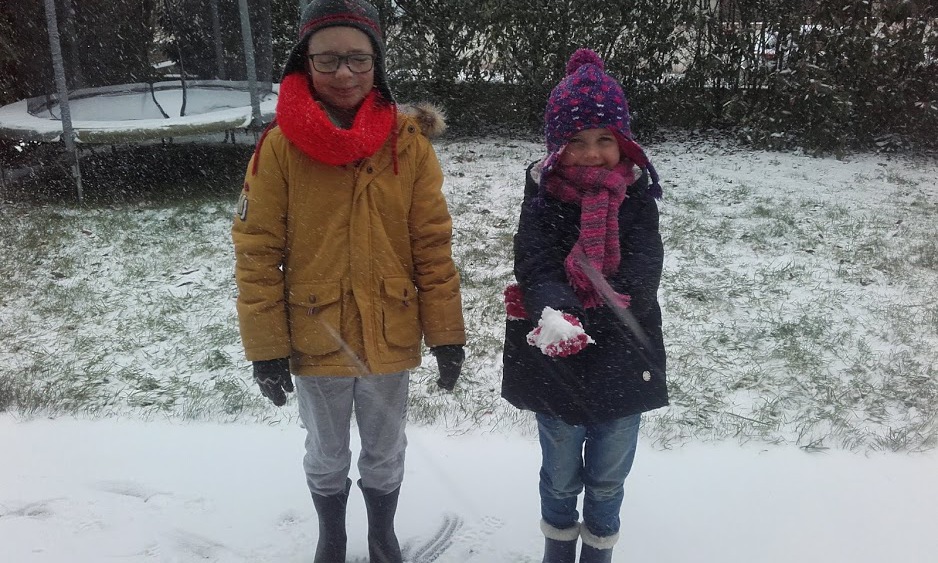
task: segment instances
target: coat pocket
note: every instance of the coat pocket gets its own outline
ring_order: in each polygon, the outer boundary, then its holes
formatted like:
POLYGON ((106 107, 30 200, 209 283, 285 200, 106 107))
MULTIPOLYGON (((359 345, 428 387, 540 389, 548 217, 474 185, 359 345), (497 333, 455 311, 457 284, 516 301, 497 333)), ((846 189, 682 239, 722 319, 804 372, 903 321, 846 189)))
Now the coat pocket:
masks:
POLYGON ((402 277, 384 278, 382 300, 384 333, 385 339, 390 345, 400 347, 414 347, 419 345, 421 333, 416 287, 409 278, 402 277))
POLYGON ((340 323, 341 319, 341 284, 337 281, 311 284, 295 284, 290 287, 288 294, 290 317, 291 343, 295 350, 306 355, 321 355, 334 352, 341 347, 340 323))

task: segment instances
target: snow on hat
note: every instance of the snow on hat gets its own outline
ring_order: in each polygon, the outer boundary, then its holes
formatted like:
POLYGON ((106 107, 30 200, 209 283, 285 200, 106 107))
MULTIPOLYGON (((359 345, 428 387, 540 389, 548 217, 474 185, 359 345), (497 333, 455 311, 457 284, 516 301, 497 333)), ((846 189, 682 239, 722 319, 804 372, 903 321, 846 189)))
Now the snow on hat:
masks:
POLYGON ((615 134, 622 154, 648 173, 651 178, 651 190, 656 197, 660 197, 661 189, 657 173, 641 147, 634 141, 630 128, 629 106, 625 93, 617 81, 604 72, 604 64, 600 56, 590 49, 582 48, 573 53, 566 65, 566 76, 551 91, 545 111, 545 135, 548 154, 542 169, 542 179, 546 177, 556 164, 557 160, 571 138, 584 129, 607 128, 615 134))
POLYGON ((356 28, 365 33, 371 41, 376 55, 375 62, 375 86, 387 102, 395 101, 388 85, 385 65, 386 51, 378 13, 374 6, 363 0, 312 0, 304 10, 300 18, 298 40, 291 51, 283 72, 283 77, 296 72, 306 72, 306 61, 308 42, 313 33, 327 27, 343 26, 356 28))

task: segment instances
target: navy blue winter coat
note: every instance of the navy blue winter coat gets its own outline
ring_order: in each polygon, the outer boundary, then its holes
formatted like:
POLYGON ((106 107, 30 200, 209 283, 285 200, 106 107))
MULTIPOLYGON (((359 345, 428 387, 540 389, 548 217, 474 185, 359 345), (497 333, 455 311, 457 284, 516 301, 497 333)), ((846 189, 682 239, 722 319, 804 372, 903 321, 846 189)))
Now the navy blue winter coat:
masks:
POLYGON ((502 396, 516 407, 555 416, 572 425, 593 424, 667 406, 666 360, 657 293, 663 268, 663 252, 657 204, 648 191, 647 173, 630 186, 619 213, 621 259, 618 273, 606 279, 615 291, 631 296, 631 304, 621 319, 609 306, 587 309, 581 320, 586 331, 596 342, 577 354, 564 358, 550 358, 526 341, 526 336, 535 326, 545 305, 561 311, 582 307, 566 276, 563 263, 579 236, 580 206, 544 195, 543 205, 537 201, 538 186, 528 167, 525 194, 517 233, 514 238, 514 272, 523 294, 523 302, 530 319, 507 320, 503 362, 502 396))

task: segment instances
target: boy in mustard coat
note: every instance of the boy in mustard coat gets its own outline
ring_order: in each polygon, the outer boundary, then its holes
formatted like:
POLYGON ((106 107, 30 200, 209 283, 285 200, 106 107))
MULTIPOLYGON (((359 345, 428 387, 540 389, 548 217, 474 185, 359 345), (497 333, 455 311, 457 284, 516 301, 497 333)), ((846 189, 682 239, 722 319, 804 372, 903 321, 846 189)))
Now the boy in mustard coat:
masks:
POLYGON ((401 553, 393 525, 404 467, 409 370, 421 364, 421 338, 437 358, 441 388, 452 390, 462 368, 465 339, 459 277, 451 255, 452 223, 442 191, 442 170, 427 136, 443 130, 442 115, 425 106, 416 118, 397 109, 386 79, 384 46, 376 9, 362 0, 318 0, 310 3, 302 15, 300 35, 282 76, 275 122, 261 138, 249 165, 232 232, 236 258, 237 308, 243 345, 262 393, 277 405, 284 405, 295 380, 300 416, 307 431, 304 467, 320 524, 316 563, 345 562, 346 550, 345 510, 351 484, 350 422, 354 410, 361 441, 358 469, 369 521, 368 541, 370 561, 401 562, 401 553))

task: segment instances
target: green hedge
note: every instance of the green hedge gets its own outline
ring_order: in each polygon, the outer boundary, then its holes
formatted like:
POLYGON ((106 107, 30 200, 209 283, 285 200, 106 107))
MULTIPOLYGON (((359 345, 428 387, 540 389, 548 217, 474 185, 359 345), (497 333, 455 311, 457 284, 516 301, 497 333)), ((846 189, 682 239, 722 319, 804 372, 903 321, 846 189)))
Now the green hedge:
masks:
MULTIPOLYGON (((375 0, 385 24, 393 85, 401 101, 433 101, 445 109, 452 132, 538 131, 547 94, 563 75, 565 61, 577 47, 588 46, 603 55, 608 71, 618 77, 630 96, 635 132, 646 137, 662 127, 717 127, 738 130, 743 137, 766 147, 801 147, 820 152, 868 148, 935 147, 938 130, 938 2, 828 0, 824 2, 793 3, 781 0, 736 0, 714 3, 707 0, 599 0, 582 4, 545 0, 534 5, 527 0, 375 0)), ((181 10, 201 22, 190 52, 189 70, 207 73, 212 64, 204 0, 69 0, 77 15, 78 43, 68 41, 68 27, 61 24, 67 64, 84 71, 85 82, 135 82, 151 71, 142 54, 175 45, 158 43, 165 35, 157 27, 181 10), (148 14, 149 28, 141 25, 140 13, 148 14)), ((0 104, 54 90, 43 13, 39 0, 0 2, 0 104)), ((274 59, 281 61, 296 37, 295 2, 272 2, 274 59)), ((240 66, 239 33, 231 7, 223 1, 227 61, 233 74, 240 66)), ((249 0, 255 11, 267 0, 249 0)))

